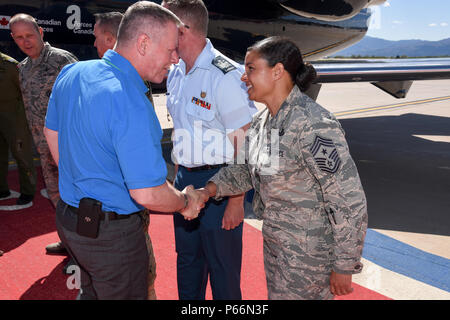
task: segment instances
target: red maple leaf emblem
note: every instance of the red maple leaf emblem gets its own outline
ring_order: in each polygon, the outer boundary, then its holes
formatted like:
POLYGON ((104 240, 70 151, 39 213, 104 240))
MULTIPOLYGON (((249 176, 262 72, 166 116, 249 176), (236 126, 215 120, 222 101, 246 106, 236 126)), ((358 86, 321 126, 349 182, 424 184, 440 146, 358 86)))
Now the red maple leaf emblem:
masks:
POLYGON ((4 16, 0 21, 0 25, 4 26, 8 25, 9 21, 10 20, 7 20, 4 16))

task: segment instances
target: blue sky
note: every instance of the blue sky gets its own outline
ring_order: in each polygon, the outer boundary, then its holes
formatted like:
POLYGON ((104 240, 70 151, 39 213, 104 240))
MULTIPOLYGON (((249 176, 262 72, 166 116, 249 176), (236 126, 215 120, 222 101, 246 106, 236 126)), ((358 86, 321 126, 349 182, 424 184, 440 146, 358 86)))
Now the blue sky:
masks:
POLYGON ((369 36, 391 40, 401 40, 418 39, 435 41, 450 38, 450 0, 388 0, 382 5, 373 8, 374 12, 367 36, 369 36))

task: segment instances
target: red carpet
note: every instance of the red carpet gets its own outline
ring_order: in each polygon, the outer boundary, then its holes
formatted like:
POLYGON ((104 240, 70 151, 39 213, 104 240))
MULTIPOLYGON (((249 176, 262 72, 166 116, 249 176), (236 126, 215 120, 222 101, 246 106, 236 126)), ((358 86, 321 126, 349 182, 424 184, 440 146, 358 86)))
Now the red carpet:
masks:
MULTIPOLYGON (((45 254, 45 246, 51 243, 59 241, 56 231, 54 219, 54 209, 49 201, 41 196, 39 191, 44 188, 39 171, 38 189, 32 208, 16 211, 0 211, 0 250, 4 251, 4 255, 0 259, 0 300, 35 300, 74 299, 77 294, 76 290, 67 289, 66 282, 69 277, 61 273, 67 259, 62 256, 51 256, 45 254)), ((171 300, 178 299, 176 281, 176 258, 172 220, 171 215, 158 215, 151 215, 150 231, 157 264, 156 292, 158 299, 171 300)), ((262 254, 262 239, 261 232, 246 224, 244 225, 242 277, 241 279, 243 300, 267 300, 267 293, 262 254)), ((366 288, 353 284, 354 290, 352 294, 339 299, 345 300, 364 299, 389 299, 366 288)), ((10 189, 18 191, 18 181, 17 170, 9 172, 10 189)), ((2 205, 14 204, 15 199, 1 201, 2 205)), ((211 293, 208 289, 207 299, 211 299, 211 293)))
MULTIPOLYGON (((150 234, 154 248, 157 265, 157 275, 155 287, 158 299, 178 299, 176 277, 176 258, 172 217, 164 215, 151 215, 150 230, 150 234)), ((267 293, 262 254, 262 240, 261 233, 245 223, 243 235, 243 259, 241 275, 242 291, 243 300, 262 300, 267 299, 267 293)), ((208 284, 207 299, 211 299, 212 297, 208 284)))

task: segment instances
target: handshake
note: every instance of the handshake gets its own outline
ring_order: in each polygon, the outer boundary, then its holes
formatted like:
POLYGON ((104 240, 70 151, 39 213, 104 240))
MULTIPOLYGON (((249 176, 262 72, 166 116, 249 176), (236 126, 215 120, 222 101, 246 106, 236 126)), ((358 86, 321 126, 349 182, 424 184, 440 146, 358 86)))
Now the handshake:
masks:
POLYGON ((205 204, 213 194, 206 188, 194 189, 193 185, 188 185, 182 192, 185 196, 187 200, 185 207, 178 212, 183 215, 186 220, 191 220, 196 219, 201 209, 204 208, 205 204))

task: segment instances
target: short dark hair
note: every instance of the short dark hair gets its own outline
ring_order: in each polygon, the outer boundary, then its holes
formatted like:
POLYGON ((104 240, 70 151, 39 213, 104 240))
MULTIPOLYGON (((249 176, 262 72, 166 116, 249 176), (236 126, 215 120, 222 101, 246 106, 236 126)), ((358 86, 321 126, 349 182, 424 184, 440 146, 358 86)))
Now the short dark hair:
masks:
POLYGON ((202 34, 206 36, 208 31, 208 24, 209 20, 208 11, 203 1, 201 0, 163 0, 164 5, 177 15, 183 22, 191 28, 202 34))
POLYGON ((283 64, 284 68, 290 75, 292 80, 299 88, 302 92, 306 91, 317 77, 317 73, 312 65, 303 61, 302 55, 300 50, 296 44, 293 41, 286 37, 274 36, 262 40, 249 47, 247 51, 255 51, 259 54, 261 58, 265 59, 270 67, 272 67, 279 63, 283 64))
POLYGON ((113 36, 117 38, 118 29, 123 16, 123 14, 119 12, 107 12, 105 13, 98 13, 94 14, 95 20, 98 25, 101 26, 101 30, 104 32, 110 32, 113 36))
POLYGON ((178 17, 169 10, 155 3, 148 1, 139 1, 130 6, 126 11, 122 19, 118 30, 117 43, 126 43, 134 39, 139 35, 139 31, 144 30, 150 35, 156 39, 160 39, 160 37, 163 33, 162 31, 167 23, 171 22, 176 24, 178 26, 182 24, 178 17))

